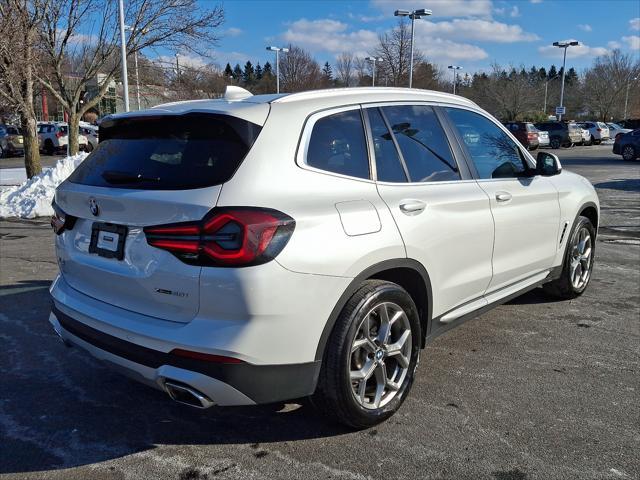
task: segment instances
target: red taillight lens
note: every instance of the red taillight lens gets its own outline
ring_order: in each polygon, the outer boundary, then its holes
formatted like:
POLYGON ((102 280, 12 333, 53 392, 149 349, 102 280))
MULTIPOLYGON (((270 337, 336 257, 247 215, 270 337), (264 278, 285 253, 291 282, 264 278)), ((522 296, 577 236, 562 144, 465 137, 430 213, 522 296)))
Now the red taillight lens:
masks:
POLYGON ((247 266, 265 263, 276 257, 287 243, 293 232, 295 223, 293 219, 278 211, 267 209, 240 207, 238 208, 218 208, 211 211, 202 221, 147 227, 144 230, 149 245, 169 251, 187 263, 205 266, 247 266))
POLYGON ((600 132, 603 130, 600 128, 595 129, 599 132, 600 132))
POLYGON ((53 200, 52 205, 54 212, 51 218, 50 222, 53 229, 56 234, 59 235, 64 231, 73 229, 74 226, 77 219, 75 216, 67 215, 53 200))
POLYGON ((64 134, 60 131, 59 131, 55 134, 56 138, 61 138, 64 134))

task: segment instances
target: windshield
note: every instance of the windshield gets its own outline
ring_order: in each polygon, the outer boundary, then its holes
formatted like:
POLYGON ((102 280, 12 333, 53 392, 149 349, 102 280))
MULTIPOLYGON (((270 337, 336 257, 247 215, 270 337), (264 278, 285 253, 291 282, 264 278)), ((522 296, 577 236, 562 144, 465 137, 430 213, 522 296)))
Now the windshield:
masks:
POLYGON ((96 148, 69 178, 69 182, 104 187, 164 190, 175 190, 201 188, 220 184, 229 180, 251 148, 261 129, 258 125, 232 116, 217 114, 186 114, 176 115, 135 117, 103 121, 100 130, 100 142, 96 148))

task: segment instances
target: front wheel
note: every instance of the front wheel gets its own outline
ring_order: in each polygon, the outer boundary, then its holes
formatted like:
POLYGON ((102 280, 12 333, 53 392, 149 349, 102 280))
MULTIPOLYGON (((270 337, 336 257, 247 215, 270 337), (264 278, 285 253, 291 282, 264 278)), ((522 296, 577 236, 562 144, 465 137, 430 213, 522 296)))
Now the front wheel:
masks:
POLYGON ((544 291, 555 297, 563 299, 572 299, 582 294, 586 289, 591 278, 595 255, 595 228, 589 219, 580 215, 577 219, 567 242, 562 272, 559 278, 544 285, 544 291))
POLYGON ((325 352, 316 392, 311 401, 322 413, 347 426, 358 429, 371 427, 386 420, 398 410, 411 389, 419 357, 420 339, 420 323, 416 307, 410 295, 399 285, 386 281, 370 280, 364 282, 346 304, 338 317, 325 352))
POLYGON ((559 138, 552 138, 550 142, 550 145, 552 149, 556 149, 560 148, 561 144, 561 142, 559 138))
POLYGON ((622 158, 626 161, 630 161, 634 160, 637 156, 635 150, 635 148, 631 145, 625 145, 622 151, 622 158))

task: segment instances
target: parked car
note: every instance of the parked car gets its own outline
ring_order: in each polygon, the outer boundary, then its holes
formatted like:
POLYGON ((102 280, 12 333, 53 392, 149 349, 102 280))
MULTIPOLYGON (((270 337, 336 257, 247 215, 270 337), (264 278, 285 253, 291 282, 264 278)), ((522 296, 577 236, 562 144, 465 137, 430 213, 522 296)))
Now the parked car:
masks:
POLYGON ((637 129, 618 136, 615 139, 613 147, 613 153, 616 154, 621 155, 623 159, 629 161, 634 160, 640 157, 640 129, 637 129))
POLYGON ((80 129, 80 133, 86 137, 87 141, 86 151, 90 152, 97 147, 99 141, 98 132, 98 128, 89 124, 85 126, 81 124, 79 128, 80 129))
POLYGON ((509 122, 504 124, 519 141, 523 146, 529 150, 536 150, 539 146, 539 142, 538 131, 532 123, 528 122, 509 122))
POLYGON ((376 425, 396 412, 411 390, 421 349, 431 339, 485 310, 540 285, 559 298, 576 298, 586 290, 591 276, 599 214, 598 196, 588 180, 563 170, 556 155, 540 151, 536 161, 506 128, 468 99, 439 92, 389 88, 359 88, 254 96, 239 87, 228 87, 224 99, 170 103, 150 110, 112 115, 101 123, 101 143, 56 190, 52 223, 60 272, 52 284, 51 325, 66 343, 75 344, 151 386, 167 392, 174 400, 201 408, 216 405, 254 405, 312 396, 312 402, 325 414, 355 429, 376 425))
MULTIPOLYGON (((40 149, 50 155, 63 151, 67 148, 68 142, 68 124, 64 122, 39 122, 38 127, 38 136, 40 149)), ((78 139, 79 147, 81 151, 87 150, 88 141, 87 137, 79 133, 78 139)))
POLYGON ((570 147, 575 144, 582 142, 582 138, 581 129, 574 123, 569 123, 553 121, 536 123, 535 125, 538 130, 547 130, 550 138, 550 147, 556 149, 562 146, 570 147))
POLYGON ((22 133, 18 127, 10 125, 0 125, 0 157, 11 155, 22 155, 24 151, 24 142, 22 133))
POLYGON ((582 128, 581 129, 581 134, 582 140, 581 144, 585 146, 589 146, 592 145, 591 136, 591 135, 588 129, 582 128))
POLYGON ((637 119, 627 119, 619 121, 618 124, 624 128, 629 129, 636 129, 640 128, 640 119, 635 118, 637 119))
POLYGON ((589 130, 591 138, 591 143, 598 145, 604 141, 609 140, 610 136, 609 129, 605 123, 601 122, 584 122, 580 124, 581 128, 589 130))
POLYGON ((627 133, 632 131, 632 129, 627 128, 623 128, 623 127, 616 123, 611 122, 607 122, 606 124, 609 129, 610 137, 611 138, 615 139, 619 135, 627 133))
POLYGON ((550 141, 548 132, 544 130, 540 130, 536 129, 538 133, 539 146, 540 148, 547 147, 550 145, 550 141))

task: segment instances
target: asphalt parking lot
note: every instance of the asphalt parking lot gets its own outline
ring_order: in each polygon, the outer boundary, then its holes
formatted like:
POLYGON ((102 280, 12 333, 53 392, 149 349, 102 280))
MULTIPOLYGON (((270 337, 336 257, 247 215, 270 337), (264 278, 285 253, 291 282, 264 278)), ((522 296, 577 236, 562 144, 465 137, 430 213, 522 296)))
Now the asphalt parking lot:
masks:
POLYGON ((565 168, 586 176, 598 189, 602 210, 594 275, 585 296, 573 301, 553 301, 535 290, 438 338, 423 351, 416 384, 400 412, 383 425, 355 433, 325 423, 308 405, 282 404, 245 408, 217 408, 201 411, 173 403, 167 396, 120 376, 77 348, 68 349, 60 343, 48 324, 49 299, 47 288, 57 271, 48 221, 0 221, 0 477, 27 479, 244 479, 255 478, 356 479, 375 478, 492 479, 496 480, 640 478, 640 162, 623 162, 608 145, 557 150, 565 168))

